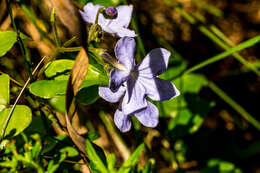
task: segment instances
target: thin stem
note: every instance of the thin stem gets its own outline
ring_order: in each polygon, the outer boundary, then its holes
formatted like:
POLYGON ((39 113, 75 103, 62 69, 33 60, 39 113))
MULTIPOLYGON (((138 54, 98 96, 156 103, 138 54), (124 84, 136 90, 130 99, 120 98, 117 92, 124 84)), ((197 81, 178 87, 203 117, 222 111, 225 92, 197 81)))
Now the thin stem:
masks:
POLYGON ((57 29, 56 24, 56 19, 55 8, 53 8, 52 11, 51 15, 51 19, 50 19, 54 33, 56 44, 57 47, 60 47, 61 45, 60 39, 59 38, 57 29))
POLYGON ((98 20, 100 13, 102 13, 104 9, 105 8, 99 8, 95 19, 95 23, 93 24, 98 24, 98 20))
POLYGON ((28 73, 31 78, 33 77, 31 71, 31 62, 28 52, 27 48, 25 44, 20 36, 20 32, 17 27, 14 20, 11 7, 10 6, 9 2, 10 1, 6 0, 6 3, 9 15, 11 19, 12 23, 14 29, 17 34, 17 39, 20 46, 21 51, 23 56, 24 56, 25 60, 25 65, 28 73))
POLYGON ((227 103, 235 110, 244 118, 249 122, 256 128, 259 130, 260 130, 260 122, 259 122, 250 114, 242 107, 231 98, 222 90, 216 85, 213 82, 209 81, 208 84, 209 88, 213 91, 227 103))
POLYGON ((108 118, 108 117, 103 111, 99 113, 99 114, 109 133, 117 147, 122 156, 125 161, 130 157, 130 152, 123 140, 118 134, 114 127, 108 118))
MULTIPOLYGON (((29 77, 26 82, 19 94, 15 101, 13 106, 12 106, 11 110, 8 115, 6 120, 3 126, 3 129, 2 129, 0 141, 2 141, 2 140, 4 137, 5 132, 10 119, 11 119, 11 117, 18 102, 26 88, 30 82, 31 80, 31 78, 29 77)), ((45 55, 37 65, 33 71, 32 74, 33 76, 36 73, 40 66, 43 62, 45 60, 46 56, 45 55)))

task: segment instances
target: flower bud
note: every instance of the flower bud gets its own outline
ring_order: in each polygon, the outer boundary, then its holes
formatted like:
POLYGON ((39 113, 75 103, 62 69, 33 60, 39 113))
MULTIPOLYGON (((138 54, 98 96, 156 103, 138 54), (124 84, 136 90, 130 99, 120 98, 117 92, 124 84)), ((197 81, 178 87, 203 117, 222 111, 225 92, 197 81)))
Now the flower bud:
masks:
POLYGON ((113 7, 108 7, 110 8, 106 8, 103 12, 104 17, 109 19, 113 19, 117 18, 118 14, 117 9, 113 7))

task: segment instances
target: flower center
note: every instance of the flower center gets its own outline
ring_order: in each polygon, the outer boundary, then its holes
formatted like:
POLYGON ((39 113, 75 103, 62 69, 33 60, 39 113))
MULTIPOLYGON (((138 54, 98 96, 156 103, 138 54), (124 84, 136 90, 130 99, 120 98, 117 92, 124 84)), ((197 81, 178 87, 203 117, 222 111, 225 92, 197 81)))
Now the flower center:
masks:
POLYGON ((138 77, 138 73, 133 71, 131 73, 130 71, 130 76, 135 79, 139 78, 138 77))

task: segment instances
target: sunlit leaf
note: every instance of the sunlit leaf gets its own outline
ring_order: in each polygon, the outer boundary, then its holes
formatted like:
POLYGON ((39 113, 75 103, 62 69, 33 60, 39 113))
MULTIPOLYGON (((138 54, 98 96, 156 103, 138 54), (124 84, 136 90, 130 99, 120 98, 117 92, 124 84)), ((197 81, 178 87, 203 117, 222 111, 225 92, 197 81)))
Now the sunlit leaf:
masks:
POLYGON ((56 96, 50 99, 49 102, 53 108, 62 113, 65 113, 65 96, 63 95, 61 96, 56 96))
MULTIPOLYGON (((5 132, 5 136, 15 136, 22 132, 23 130, 29 126, 32 120, 32 113, 30 108, 24 105, 17 105, 15 109, 9 122, 5 132)), ((5 108, 4 110, 0 112, 0 129, 2 130, 4 124, 11 109, 12 108, 5 108)))
MULTIPOLYGON (((8 52, 13 46, 17 40, 17 36, 16 32, 12 31, 0 31, 0 57, 6 54, 6 52, 8 52)), ((26 35, 22 34, 20 35, 22 39, 29 39, 26 35)))
POLYGON ((66 85, 67 81, 65 80, 40 80, 42 81, 37 81, 31 84, 29 88, 30 92, 35 95, 42 98, 48 99, 53 97, 56 96, 60 95, 64 95, 66 90, 66 85))
POLYGON ((127 161, 125 162, 124 163, 119 170, 118 173, 128 173, 131 169, 138 161, 141 154, 145 146, 146 145, 142 144, 140 145, 139 145, 127 161))
POLYGON ((68 80, 69 76, 69 73, 72 68, 73 64, 74 64, 74 60, 64 59, 59 59, 61 60, 56 60, 51 62, 46 65, 45 75, 49 78, 54 78, 56 80, 68 80))
POLYGON ((95 166, 96 169, 103 173, 109 173, 109 172, 102 160, 97 153, 95 149, 91 143, 91 142, 88 138, 86 141, 86 150, 91 161, 95 166))
POLYGON ((4 75, 0 75, 0 111, 1 111, 5 108, 8 103, 9 105, 9 76, 6 74, 2 74, 4 75))
POLYGON ((77 150, 73 147, 68 146, 66 147, 65 147, 59 150, 59 152, 67 154, 65 155, 69 157, 74 157, 78 155, 79 154, 77 150))

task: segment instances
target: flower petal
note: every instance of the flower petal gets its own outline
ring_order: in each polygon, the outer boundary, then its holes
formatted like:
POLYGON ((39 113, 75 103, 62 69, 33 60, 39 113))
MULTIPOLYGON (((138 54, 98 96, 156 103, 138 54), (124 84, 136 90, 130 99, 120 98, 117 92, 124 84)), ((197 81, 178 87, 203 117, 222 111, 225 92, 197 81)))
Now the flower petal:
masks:
POLYGON ((131 78, 129 78, 129 79, 127 82, 127 89, 121 105, 122 110, 125 115, 129 115, 133 114, 137 111, 138 111, 147 107, 147 102, 145 98, 145 90, 143 86, 135 80, 131 78))
POLYGON ((109 87, 105 86, 100 86, 99 89, 99 96, 103 98, 105 100, 109 102, 110 102, 114 103, 119 101, 122 96, 124 95, 126 88, 126 87, 121 86, 118 90, 118 91, 114 93, 114 92, 111 91, 109 87))
POLYGON ((131 120, 130 122, 129 116, 125 115, 123 112, 118 109, 117 110, 114 115, 114 121, 116 125, 120 130, 122 132, 126 132, 130 130, 131 128, 131 120))
POLYGON ((110 71, 109 85, 109 89, 110 88, 112 92, 117 92, 120 86, 127 80, 128 80, 130 74, 131 73, 127 71, 123 71, 118 69, 114 69, 110 71))
POLYGON ((138 83, 139 82, 144 86, 146 95, 155 101, 162 101, 169 100, 180 95, 180 93, 173 83, 172 83, 169 81, 158 78, 153 78, 141 77, 141 75, 138 79, 138 83))
POLYGON ((155 77, 160 74, 166 71, 166 70, 168 66, 168 61, 171 53, 167 50, 163 48, 156 48, 149 52, 147 55, 140 64, 137 65, 137 71, 139 71, 141 77, 142 76, 151 77, 155 77))
POLYGON ((149 127, 156 127, 159 121, 159 113, 157 107, 153 104, 149 102, 147 102, 147 106, 146 109, 144 109, 136 113, 135 114, 135 115, 137 118, 144 126, 149 127))
POLYGON ((135 37, 138 35, 135 32, 135 31, 119 26, 113 25, 108 25, 104 27, 103 30, 109 33, 115 34, 116 36, 121 37, 135 37))
POLYGON ((112 20, 112 21, 111 25, 115 25, 120 26, 126 28, 129 26, 131 19, 133 9, 133 5, 121 5, 116 8, 118 12, 118 17, 116 19, 112 20))
MULTIPOLYGON (((83 8, 84 11, 79 10, 80 13, 83 19, 87 22, 93 24, 95 21, 98 10, 98 9, 104 7, 100 5, 93 5, 93 3, 89 2, 91 3, 87 3, 83 8)), ((99 15, 98 24, 103 28, 104 25, 108 23, 108 20, 104 18, 105 17, 101 14, 99 15)))
POLYGON ((134 63, 134 57, 136 45, 134 38, 128 37, 122 37, 117 43, 114 51, 119 63, 123 65, 129 72, 133 69, 134 63))

